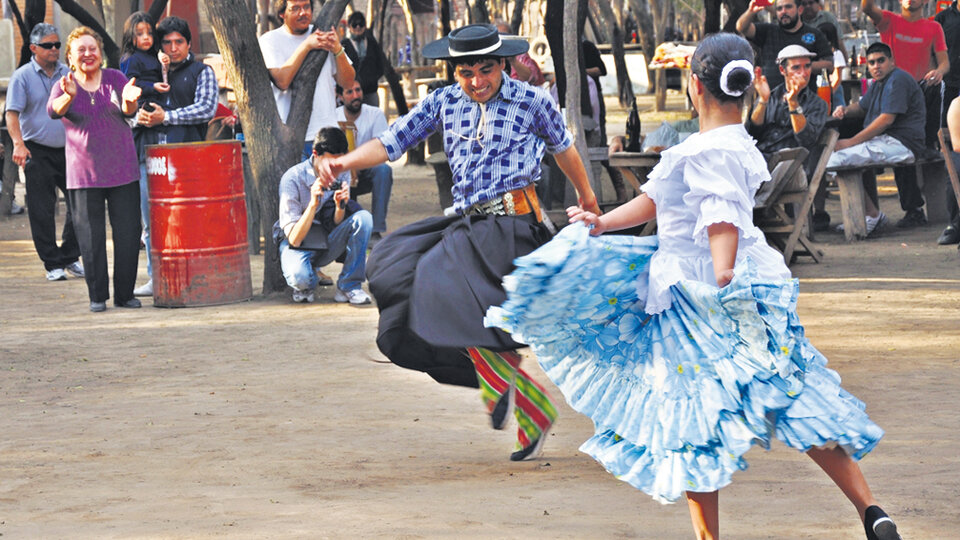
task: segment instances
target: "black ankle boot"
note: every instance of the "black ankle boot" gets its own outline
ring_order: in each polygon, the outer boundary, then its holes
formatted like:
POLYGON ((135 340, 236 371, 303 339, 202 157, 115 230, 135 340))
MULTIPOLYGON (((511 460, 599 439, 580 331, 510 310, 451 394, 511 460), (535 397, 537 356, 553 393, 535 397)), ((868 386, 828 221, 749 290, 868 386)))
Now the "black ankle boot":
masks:
POLYGON ((867 540, 902 540, 892 519, 878 506, 870 506, 865 511, 864 524, 867 540))

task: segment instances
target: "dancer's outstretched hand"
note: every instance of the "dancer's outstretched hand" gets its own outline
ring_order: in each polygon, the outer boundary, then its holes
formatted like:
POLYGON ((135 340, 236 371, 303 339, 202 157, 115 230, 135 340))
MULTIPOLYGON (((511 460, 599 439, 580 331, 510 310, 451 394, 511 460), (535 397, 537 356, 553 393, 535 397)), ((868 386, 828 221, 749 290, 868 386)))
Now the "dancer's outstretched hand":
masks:
POLYGON ((590 227, 590 235, 597 236, 603 233, 606 229, 600 218, 596 213, 585 210, 578 206, 570 206, 566 211, 570 222, 573 223, 579 221, 590 227))

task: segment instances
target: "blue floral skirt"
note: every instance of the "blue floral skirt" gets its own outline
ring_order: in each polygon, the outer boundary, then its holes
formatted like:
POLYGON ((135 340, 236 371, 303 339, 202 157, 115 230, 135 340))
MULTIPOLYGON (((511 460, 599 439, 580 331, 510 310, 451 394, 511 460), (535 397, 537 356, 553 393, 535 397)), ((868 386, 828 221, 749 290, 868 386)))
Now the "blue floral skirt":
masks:
POLYGON ((756 443, 768 448, 772 436, 801 451, 820 446, 838 445, 857 460, 874 448, 884 432, 865 415, 864 404, 841 387, 839 375, 826 367, 826 358, 809 343, 796 313, 798 281, 759 282, 749 262, 736 268, 734 281, 722 288, 695 281, 682 281, 671 287, 673 298, 670 308, 653 316, 644 311, 648 265, 657 248, 657 237, 589 236, 585 226, 568 226, 549 243, 516 261, 517 269, 503 280, 508 301, 489 310, 484 323, 511 332, 515 340, 530 344, 544 370, 563 393, 572 408, 594 420, 595 434, 580 447, 616 476, 664 503, 676 501, 685 491, 710 492, 730 484, 733 472, 747 468, 743 455, 756 443))

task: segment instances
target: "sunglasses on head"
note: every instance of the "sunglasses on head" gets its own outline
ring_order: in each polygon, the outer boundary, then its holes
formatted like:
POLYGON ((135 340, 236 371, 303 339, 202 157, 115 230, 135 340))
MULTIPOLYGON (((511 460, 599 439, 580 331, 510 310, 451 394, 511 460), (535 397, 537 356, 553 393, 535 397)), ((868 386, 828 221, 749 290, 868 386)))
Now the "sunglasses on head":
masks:
POLYGON ((49 50, 56 48, 56 49, 60 49, 62 44, 59 40, 55 42, 51 42, 41 43, 34 44, 37 46, 44 49, 49 50))

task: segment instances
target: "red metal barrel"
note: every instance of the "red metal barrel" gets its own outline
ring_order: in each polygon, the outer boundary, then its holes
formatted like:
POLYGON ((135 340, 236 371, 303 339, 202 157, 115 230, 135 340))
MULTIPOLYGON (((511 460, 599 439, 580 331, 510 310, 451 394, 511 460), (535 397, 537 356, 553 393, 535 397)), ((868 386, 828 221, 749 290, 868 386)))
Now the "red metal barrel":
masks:
POLYGON ((252 296, 241 144, 237 141, 205 142, 146 146, 146 157, 150 210, 150 246, 153 262, 154 305, 160 307, 180 307, 214 305, 249 300, 252 296))

